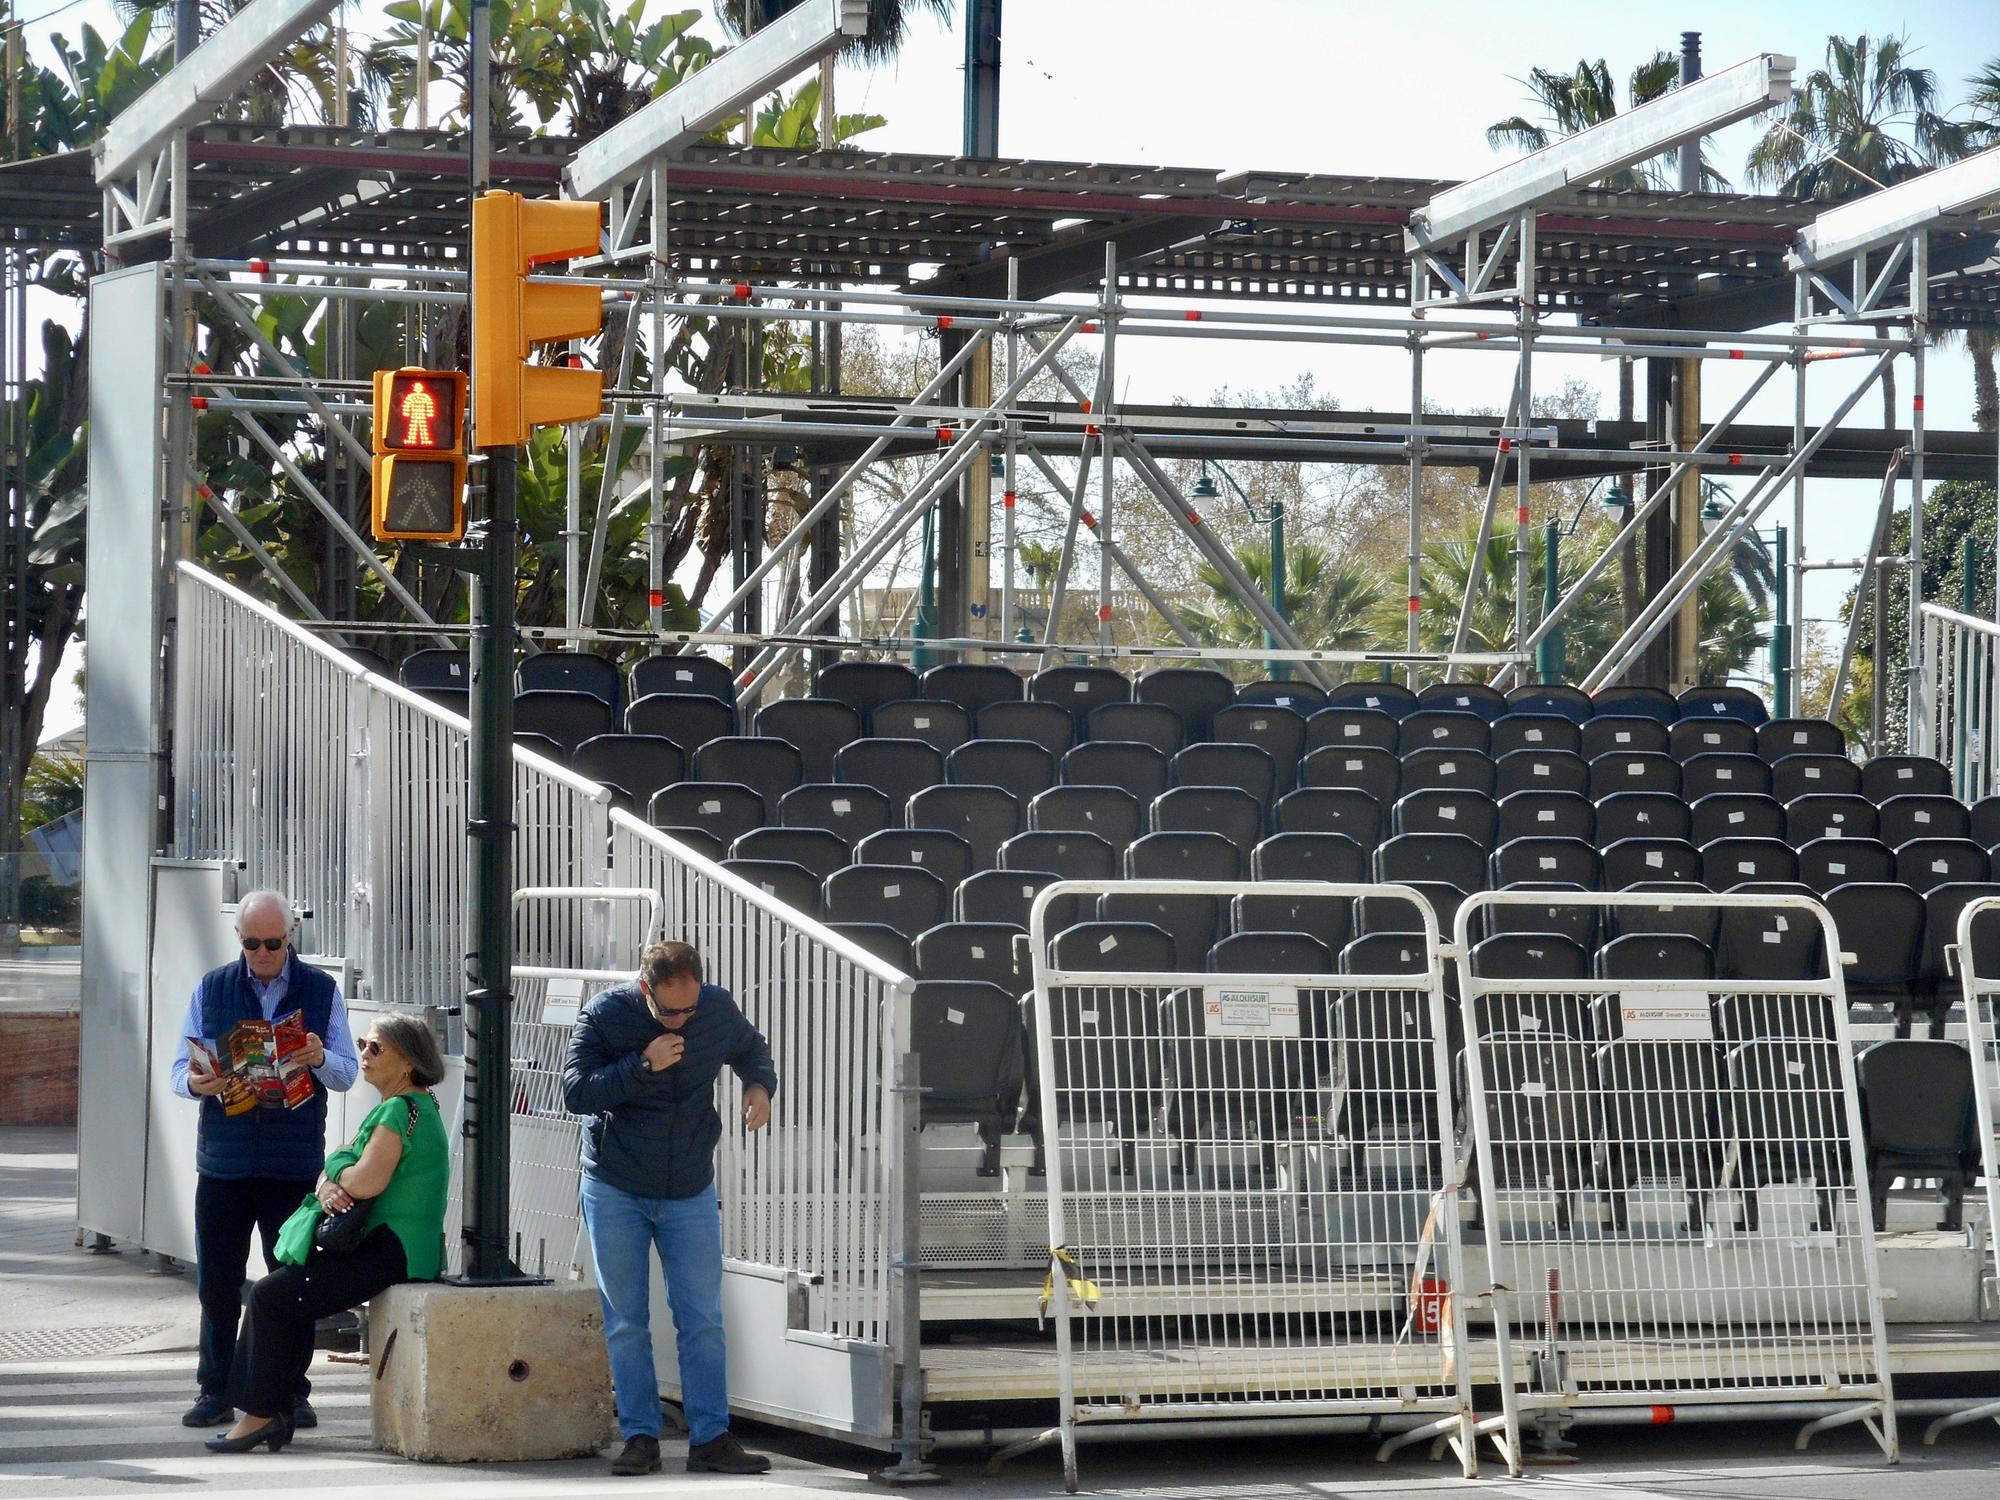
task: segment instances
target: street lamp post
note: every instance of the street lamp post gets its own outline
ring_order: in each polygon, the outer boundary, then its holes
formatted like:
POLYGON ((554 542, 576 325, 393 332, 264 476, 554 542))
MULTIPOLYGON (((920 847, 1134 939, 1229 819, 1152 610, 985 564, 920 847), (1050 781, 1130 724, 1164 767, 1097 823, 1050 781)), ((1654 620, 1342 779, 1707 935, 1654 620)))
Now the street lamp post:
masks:
MULTIPOLYGON (((1221 476, 1243 503, 1252 521, 1268 526, 1270 554, 1270 601, 1279 618, 1289 622, 1286 599, 1287 571, 1285 545, 1285 512, 1282 500, 1272 500, 1268 514, 1260 516, 1249 496, 1227 471, 1215 465, 1213 471, 1221 476)), ((1220 493, 1211 475, 1211 464, 1204 459, 1201 473, 1190 490, 1191 497, 1200 500, 1214 500, 1220 493)), ((1267 661, 1267 676, 1274 681, 1289 681, 1291 674, 1290 663, 1278 660, 1267 661)), ((1276 650, 1280 644, 1272 631, 1266 628, 1262 634, 1266 649, 1276 650)))

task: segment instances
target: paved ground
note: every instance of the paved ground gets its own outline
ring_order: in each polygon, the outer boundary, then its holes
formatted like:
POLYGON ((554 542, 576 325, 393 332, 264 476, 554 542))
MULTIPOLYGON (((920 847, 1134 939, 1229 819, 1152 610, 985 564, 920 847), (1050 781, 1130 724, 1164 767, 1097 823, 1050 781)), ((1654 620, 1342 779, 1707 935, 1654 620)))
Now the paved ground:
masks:
POLYGON ((41 948, 25 947, 12 954, 0 955, 0 1010, 15 1009, 44 1013, 77 1009, 80 992, 80 949, 71 945, 41 948))
MULTIPOLYGON (((735 1500, 795 1493, 873 1493, 866 1474, 879 1458, 838 1444, 745 1426, 743 1435, 775 1456, 774 1472, 754 1481, 736 1481, 672 1472, 647 1483, 612 1480, 600 1461, 468 1467, 415 1466, 369 1450, 366 1370, 322 1356, 313 1371, 324 1425, 278 1456, 214 1457, 177 1420, 191 1396, 194 1303, 190 1280, 161 1273, 139 1252, 99 1258, 75 1247, 69 1218, 75 1172, 71 1131, 0 1128, 0 1498, 206 1492, 378 1499, 388 1486, 415 1486, 439 1500, 671 1493, 735 1500)), ((1511 1500, 1609 1500, 1896 1500, 1991 1500, 2000 1482, 2000 1431, 1992 1427, 1949 1434, 1938 1449, 1921 1447, 1921 1423, 1908 1422, 1904 1465, 1889 1470, 1858 1429, 1828 1435, 1808 1455, 1795 1454, 1787 1426, 1686 1427, 1582 1434, 1584 1463, 1468 1487, 1451 1469, 1408 1456, 1387 1467, 1372 1463, 1368 1446, 1355 1440, 1154 1444, 1083 1449, 1084 1491, 1143 1500, 1317 1500, 1338 1495, 1417 1500, 1447 1490, 1511 1500)), ((1061 1494, 1061 1471, 1052 1453, 1027 1456, 993 1477, 973 1457, 952 1457, 942 1465, 955 1490, 989 1500, 1061 1494)), ((669 1444, 669 1471, 678 1468, 681 1449, 669 1444)))

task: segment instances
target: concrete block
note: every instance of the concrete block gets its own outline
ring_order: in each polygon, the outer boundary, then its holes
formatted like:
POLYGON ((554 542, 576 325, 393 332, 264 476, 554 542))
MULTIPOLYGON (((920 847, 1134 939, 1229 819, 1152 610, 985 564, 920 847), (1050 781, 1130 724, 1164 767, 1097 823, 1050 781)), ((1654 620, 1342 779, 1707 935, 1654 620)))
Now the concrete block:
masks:
POLYGON ((477 1288, 417 1282, 392 1288, 370 1304, 372 1433, 376 1448, 408 1458, 433 1462, 547 1460, 596 1454, 617 1435, 612 1390, 599 1296, 593 1288, 574 1286, 477 1288))

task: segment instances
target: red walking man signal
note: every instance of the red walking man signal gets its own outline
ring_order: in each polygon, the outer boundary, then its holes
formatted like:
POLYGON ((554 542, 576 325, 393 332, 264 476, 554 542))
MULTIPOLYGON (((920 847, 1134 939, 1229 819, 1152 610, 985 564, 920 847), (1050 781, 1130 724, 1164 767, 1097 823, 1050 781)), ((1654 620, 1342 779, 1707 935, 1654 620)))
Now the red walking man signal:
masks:
POLYGON ((467 379, 463 372, 404 369, 376 372, 374 380, 374 465, 371 521, 377 541, 456 541, 465 532, 464 485, 466 462, 462 438, 467 379))

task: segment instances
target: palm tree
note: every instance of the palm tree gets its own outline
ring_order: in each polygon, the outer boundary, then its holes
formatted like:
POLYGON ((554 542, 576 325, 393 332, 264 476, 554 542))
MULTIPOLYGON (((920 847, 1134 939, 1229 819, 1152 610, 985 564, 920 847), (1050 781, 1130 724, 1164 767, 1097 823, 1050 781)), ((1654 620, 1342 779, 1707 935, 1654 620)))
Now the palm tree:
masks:
MULTIPOLYGON (((856 46, 861 58, 871 63, 893 60, 907 40, 910 20, 918 9, 927 10, 948 23, 953 17, 956 0, 869 0, 867 30, 856 46)), ((747 19, 753 31, 795 7, 800 0, 715 0, 715 11, 725 28, 735 37, 744 34, 747 19)))
MULTIPOLYGON (((1936 74, 1911 63, 1913 52, 1904 37, 1863 36, 1828 38, 1825 66, 1813 70, 1796 89, 1785 117, 1769 127, 1750 152, 1745 169, 1752 184, 1771 186, 1794 198, 1833 203, 1887 186, 1964 155, 1996 128, 1974 120, 1954 122, 1939 112, 1936 74)), ((1882 380, 1884 427, 1896 426, 1893 370, 1885 370, 1882 380)))
MULTIPOLYGON (((2000 379, 1996 379, 1996 353, 2000 353, 2000 330, 1988 328, 1967 329, 1966 343, 1974 368, 1975 398, 1975 424, 1978 430, 1989 433, 2000 431, 2000 379)), ((1974 116, 2000 129, 2000 57, 1995 57, 1968 81, 1970 91, 1968 102, 1974 116)))
MULTIPOLYGON (((1350 651, 1370 650, 1381 642, 1375 622, 1388 592, 1383 580, 1353 560, 1336 562, 1322 547, 1309 542, 1286 548, 1286 616, 1308 648, 1350 651)), ((1210 597, 1197 606, 1183 606, 1180 612, 1183 625, 1203 646, 1256 647, 1264 643, 1264 626, 1237 597, 1218 568, 1204 562, 1196 573, 1210 597)), ((1268 545, 1239 548, 1235 557, 1258 590, 1268 597, 1272 580, 1271 555, 1268 545)), ((1238 664, 1254 674, 1256 664, 1238 664)))
MULTIPOLYGON (((1545 117, 1539 124, 1517 114, 1487 128, 1488 143, 1497 150, 1511 146, 1528 151, 1541 150, 1552 142, 1613 118, 1618 112, 1617 94, 1605 62, 1580 59, 1569 74, 1541 68, 1532 69, 1524 82, 1545 117)), ((1627 109, 1635 108, 1669 92, 1678 84, 1679 62, 1664 50, 1633 69, 1627 81, 1627 109)), ((1602 179, 1599 185, 1615 192, 1669 187, 1665 156, 1625 168, 1602 179)), ((1721 190, 1730 184, 1703 159, 1700 178, 1704 188, 1721 190)))
MULTIPOLYGON (((1419 649, 1440 652, 1451 650, 1457 623, 1456 602, 1467 595, 1477 544, 1476 526, 1426 544, 1422 552, 1426 593, 1447 603, 1447 607, 1425 610, 1419 617, 1419 649)), ((1472 614, 1465 646, 1472 651, 1511 652, 1515 642, 1514 538, 1497 535, 1489 539, 1482 566, 1483 583, 1472 614)), ((1572 681, 1604 655, 1620 630, 1611 584, 1600 578, 1564 620, 1564 677, 1572 681)), ((1584 548, 1570 547, 1561 554, 1558 569, 1558 588, 1566 594, 1588 563, 1584 548)), ((1545 563, 1542 548, 1533 549, 1530 566, 1531 626, 1539 621, 1545 563)))

